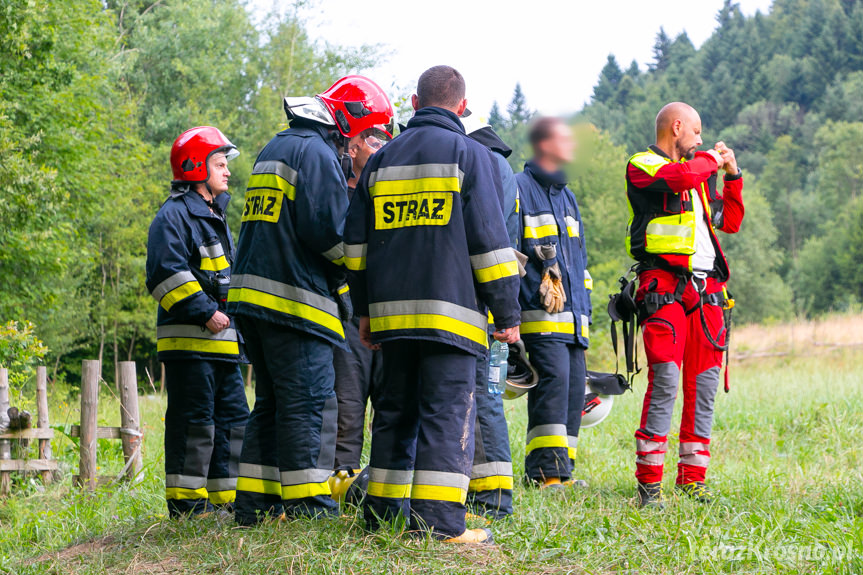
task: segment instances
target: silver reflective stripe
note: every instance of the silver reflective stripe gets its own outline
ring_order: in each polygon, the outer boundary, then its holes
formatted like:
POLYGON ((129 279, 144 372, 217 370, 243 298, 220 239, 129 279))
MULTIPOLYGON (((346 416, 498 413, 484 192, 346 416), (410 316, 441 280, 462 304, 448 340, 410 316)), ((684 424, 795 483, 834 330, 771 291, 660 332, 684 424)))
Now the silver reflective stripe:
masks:
POLYGON ((231 477, 229 478, 224 478, 208 479, 206 484, 207 490, 211 492, 220 491, 231 491, 236 490, 237 477, 231 477))
POLYGON ((283 486, 297 485, 311 483, 325 483, 333 472, 331 470, 317 469, 307 469, 305 470, 283 471, 280 474, 280 481, 283 486))
POLYGON ((701 452, 705 452, 709 451, 709 446, 705 444, 697 442, 681 442, 679 445, 679 452, 680 456, 685 456, 695 454, 701 452))
POLYGON ((637 464, 653 466, 660 466, 664 464, 665 452, 661 453, 650 453, 639 455, 637 456, 636 461, 637 464))
POLYGON ((237 341, 237 333, 235 329, 231 328, 225 329, 217 334, 214 334, 207 329, 196 325, 163 325, 157 327, 157 339, 168 338, 187 338, 202 339, 222 341, 237 341))
POLYGON ((465 174, 460 169, 458 163, 453 164, 426 164, 384 167, 372 172, 369 176, 368 186, 372 187, 379 181, 410 180, 424 178, 440 178, 457 177, 461 185, 465 174))
POLYGON ((586 281, 587 280, 592 280, 592 277, 590 273, 586 268, 584 271, 586 281))
POLYGON ((533 427, 527 432, 526 442, 528 443, 537 437, 558 436, 567 437, 567 432, 566 425, 560 424, 544 424, 533 427))
POLYGON ((324 296, 293 286, 259 276, 247 274, 232 275, 230 287, 233 289, 244 288, 260 291, 286 299, 306 304, 326 312, 334 316, 338 316, 338 307, 336 303, 324 296))
POLYGON ((665 224, 650 222, 646 228, 646 235, 652 235, 681 237, 688 238, 692 236, 694 227, 682 225, 665 224))
POLYGON ((679 446, 680 463, 702 467, 707 467, 709 463, 710 458, 708 445, 696 442, 682 442, 679 446))
POLYGON ((271 173, 279 176, 295 186, 297 182, 297 172, 292 168, 280 161, 266 160, 268 161, 260 161, 255 164, 253 169, 252 174, 266 174, 271 173))
POLYGON ((555 225, 556 227, 557 222, 552 214, 542 214, 535 216, 523 215, 524 226, 527 227, 533 228, 550 225, 555 225))
POLYGON ((367 243, 361 244, 344 244, 344 253, 345 257, 350 258, 362 258, 366 257, 367 253, 367 243))
POLYGON ((491 267, 500 264, 512 263, 516 261, 514 250, 511 248, 504 248, 485 253, 469 256, 473 269, 481 269, 491 267))
POLYGON ((652 452, 660 452, 664 453, 667 448, 667 442, 657 442, 649 440, 641 439, 636 439, 636 446, 637 452, 641 453, 652 452))
POLYGON ((580 439, 576 436, 568 436, 567 439, 569 448, 573 448, 573 449, 577 448, 579 440, 580 439))
POLYGON ((570 216, 565 216, 564 220, 567 227, 568 232, 572 229, 571 235, 574 237, 580 237, 580 226, 578 221, 574 218, 570 216))
POLYGON ((164 280, 155 287, 151 293, 156 301, 160 301, 166 294, 182 285, 196 280, 195 276, 189 271, 181 271, 164 280))
POLYGON ((487 463, 477 464, 472 467, 471 475, 471 479, 475 479, 493 476, 506 476, 508 477, 513 475, 512 464, 511 462, 489 462, 487 463))
POLYGON ((200 489, 207 487, 207 478, 205 477, 192 476, 179 474, 167 474, 165 480, 166 488, 200 489))
POLYGON ((215 244, 208 246, 200 246, 199 249, 200 256, 203 258, 215 259, 219 257, 224 256, 224 252, 223 248, 221 244, 215 244))
POLYGON ((528 311, 523 311, 521 315, 523 323, 532 322, 539 322, 572 323, 574 322, 574 315, 570 312, 564 312, 556 314, 550 314, 542 310, 526 310, 528 311))
POLYGON ((469 476, 458 473, 420 470, 416 470, 414 474, 413 485, 424 485, 450 487, 454 487, 465 490, 468 490, 470 480, 469 476))
POLYGON ((273 466, 267 466, 256 464, 243 463, 239 463, 238 476, 277 482, 280 482, 280 473, 278 468, 273 466))
POLYGON ((582 315, 580 316, 581 322, 581 326, 589 326, 589 320, 588 316, 584 315, 582 315))
POLYGON ((411 470, 399 470, 385 469, 370 467, 370 473, 369 478, 370 482, 392 485, 411 485, 414 472, 411 470))
POLYGON ((341 258, 345 255, 344 248, 344 244, 340 242, 322 254, 327 260, 331 261, 335 261, 341 258))
POLYGON ((375 318, 396 315, 415 315, 426 314, 439 315, 456 319, 477 327, 483 330, 487 329, 488 317, 473 310, 459 306, 453 303, 436 300, 406 300, 375 303, 370 305, 370 315, 375 318))

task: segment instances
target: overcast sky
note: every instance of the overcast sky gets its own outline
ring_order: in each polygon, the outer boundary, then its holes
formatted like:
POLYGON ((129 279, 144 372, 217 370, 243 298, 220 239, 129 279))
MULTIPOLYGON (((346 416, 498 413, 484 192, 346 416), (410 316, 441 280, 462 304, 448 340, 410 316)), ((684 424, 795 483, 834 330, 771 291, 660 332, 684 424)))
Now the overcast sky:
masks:
MULTIPOLYGON (((715 29, 715 16, 723 0, 471 0, 439 0, 423 3, 400 0, 317 0, 304 12, 313 38, 344 45, 383 44, 387 61, 365 73, 384 87, 403 92, 413 91, 420 72, 433 65, 448 64, 460 70, 466 78, 469 107, 485 116, 496 99, 504 110, 516 83, 521 82, 530 107, 544 114, 565 114, 579 110, 590 97, 594 83, 609 53, 614 53, 623 68, 635 59, 644 70, 650 59, 655 36, 662 25, 672 38, 684 30, 698 47, 715 29)), ((737 0, 746 15, 768 11, 772 0, 737 0)), ((252 0, 258 7, 270 8, 275 0, 252 0)))

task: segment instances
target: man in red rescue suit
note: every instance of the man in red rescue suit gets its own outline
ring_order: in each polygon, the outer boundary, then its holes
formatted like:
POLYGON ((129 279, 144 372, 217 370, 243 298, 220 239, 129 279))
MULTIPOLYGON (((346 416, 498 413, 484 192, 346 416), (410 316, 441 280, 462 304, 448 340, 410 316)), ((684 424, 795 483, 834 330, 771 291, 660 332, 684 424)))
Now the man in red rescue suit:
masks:
POLYGON ((166 497, 170 516, 205 514, 217 508, 229 509, 234 501, 241 444, 249 411, 239 366, 242 356, 239 334, 231 318, 227 315, 225 303, 234 255, 234 246, 225 213, 230 197, 228 193, 228 161, 240 152, 217 128, 203 126, 187 130, 176 139, 170 153, 173 177, 170 195, 161 207, 149 229, 146 270, 148 290, 159 303, 157 323, 157 347, 159 360, 164 362, 168 403, 165 418, 165 447, 166 497))
POLYGON ((713 495, 705 483, 714 407, 726 337, 723 308, 728 307, 726 285, 730 271, 715 232, 737 233, 743 220, 742 179, 733 151, 720 141, 711 151, 696 151, 702 145, 700 117, 691 106, 677 102, 666 105, 656 118, 656 144, 633 156, 626 167, 627 197, 631 213, 626 238, 628 253, 639 263, 637 301, 649 371, 640 425, 636 433, 636 473, 639 505, 662 505, 661 481, 672 412, 682 370, 684 401, 679 440, 679 458, 676 488, 696 500, 709 503, 713 495), (721 168, 725 173, 722 193, 717 188, 717 174, 721 168))

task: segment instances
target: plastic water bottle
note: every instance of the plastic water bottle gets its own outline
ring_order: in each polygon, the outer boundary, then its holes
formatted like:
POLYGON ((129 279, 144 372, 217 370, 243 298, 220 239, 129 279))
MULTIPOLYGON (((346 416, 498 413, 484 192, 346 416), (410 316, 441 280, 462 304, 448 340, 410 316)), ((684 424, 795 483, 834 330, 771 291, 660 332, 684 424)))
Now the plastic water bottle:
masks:
POLYGON ((492 344, 490 349, 488 379, 488 392, 493 395, 500 395, 505 391, 508 366, 508 361, 509 349, 508 344, 495 340, 492 344))

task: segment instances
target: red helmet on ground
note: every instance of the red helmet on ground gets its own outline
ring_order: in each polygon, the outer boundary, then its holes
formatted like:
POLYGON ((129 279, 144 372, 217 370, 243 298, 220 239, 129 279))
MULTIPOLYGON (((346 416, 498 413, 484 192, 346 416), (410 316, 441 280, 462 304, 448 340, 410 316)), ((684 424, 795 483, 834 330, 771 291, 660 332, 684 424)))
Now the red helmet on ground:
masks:
POLYGON ((205 183, 209 177, 207 165, 207 161, 212 154, 219 152, 225 153, 228 160, 232 159, 240 154, 238 150, 217 128, 206 126, 199 126, 185 131, 175 140, 172 146, 170 156, 174 183, 205 183))
POLYGON ((351 75, 340 79, 318 97, 332 116, 339 131, 346 137, 353 137, 368 129, 377 129, 389 138, 394 136, 394 108, 384 91, 373 81, 363 76, 351 75))

